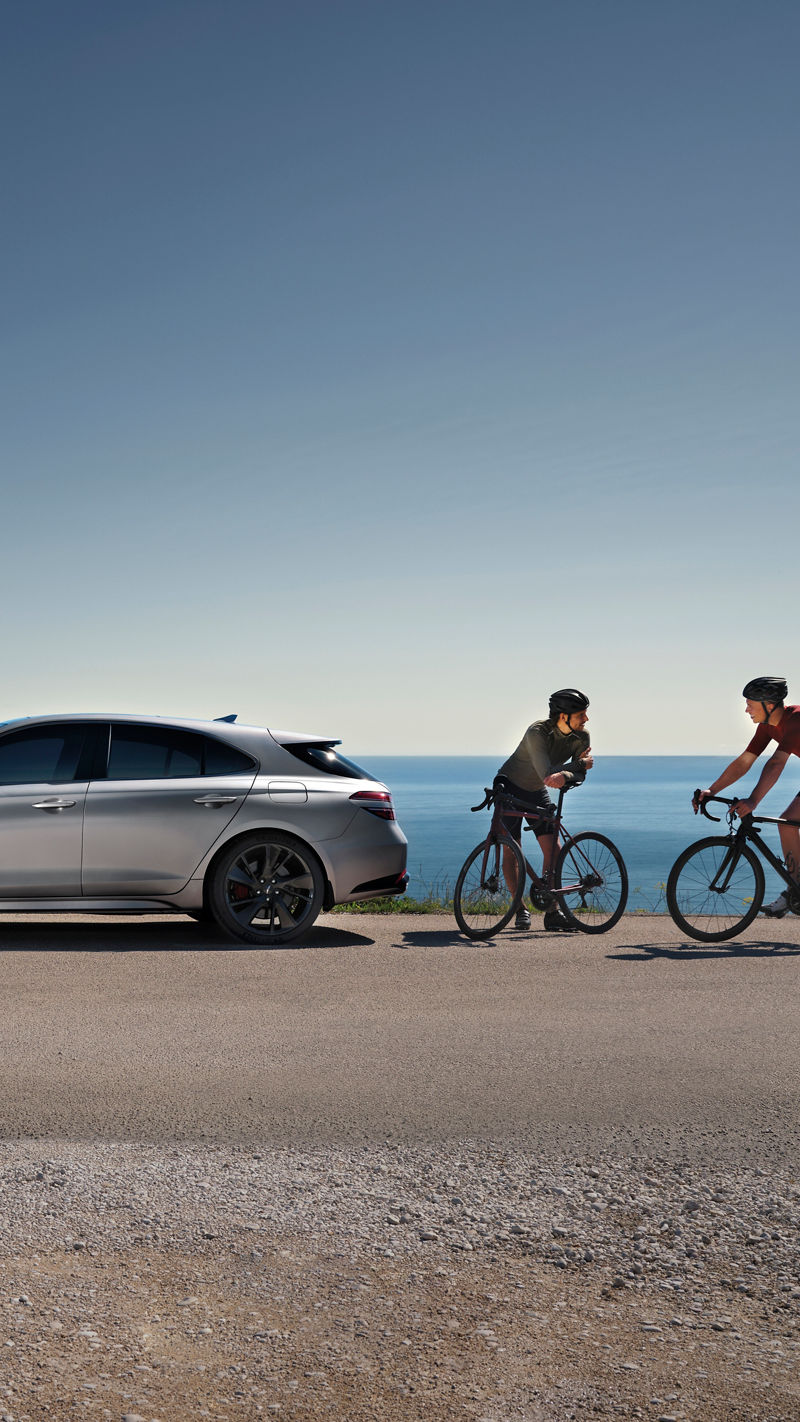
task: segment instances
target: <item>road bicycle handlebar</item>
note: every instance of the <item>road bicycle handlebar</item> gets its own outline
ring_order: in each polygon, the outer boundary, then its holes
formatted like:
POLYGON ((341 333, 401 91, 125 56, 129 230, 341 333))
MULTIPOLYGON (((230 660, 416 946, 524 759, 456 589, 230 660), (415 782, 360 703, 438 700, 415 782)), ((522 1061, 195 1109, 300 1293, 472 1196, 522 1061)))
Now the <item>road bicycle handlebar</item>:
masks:
POLYGON ((485 799, 478 805, 471 807, 472 812, 480 811, 493 803, 494 796, 493 791, 489 788, 485 786, 485 799))
POLYGON ((731 806, 736 802, 717 796, 709 796, 702 798, 702 792, 698 787, 693 794, 692 801, 695 811, 699 810, 704 817, 715 822, 721 822, 721 816, 714 816, 709 813, 706 807, 711 801, 718 802, 731 806))
MULTIPOLYGON (((497 794, 493 788, 485 787, 485 799, 478 805, 471 807, 471 812, 476 812, 491 806, 499 797, 508 808, 524 814, 528 814, 541 818, 548 818, 552 812, 538 807, 528 807, 511 795, 497 794)), ((584 782, 576 781, 561 787, 559 794, 562 798, 569 790, 584 782)))
MULTIPOLYGON (((709 813, 706 807, 709 803, 714 802, 721 803, 729 807, 733 807, 739 801, 719 796, 708 796, 701 800, 702 790, 696 789, 693 796, 692 803, 702 813, 704 817, 712 821, 717 822, 721 822, 721 816, 714 816, 709 813)), ((745 820, 752 820, 752 815, 741 817, 745 820)))
MULTIPOLYGON (((696 789, 692 798, 692 802, 706 818, 715 822, 720 822, 721 817, 709 814, 705 806, 713 801, 724 804, 729 807, 733 807, 739 801, 719 796, 708 796, 701 800, 702 790, 696 789)), ((800 822, 785 819, 781 817, 756 816, 752 814, 741 817, 742 821, 748 821, 752 823, 770 823, 794 825, 800 824, 800 822)))

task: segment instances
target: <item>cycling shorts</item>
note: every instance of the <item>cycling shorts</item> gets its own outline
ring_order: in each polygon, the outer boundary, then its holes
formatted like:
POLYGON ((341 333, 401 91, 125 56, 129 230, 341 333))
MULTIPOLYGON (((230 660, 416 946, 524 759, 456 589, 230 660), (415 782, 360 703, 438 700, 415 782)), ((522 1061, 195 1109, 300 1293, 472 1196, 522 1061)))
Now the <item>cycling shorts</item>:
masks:
MULTIPOLYGON (((503 775, 499 775, 494 778, 493 791, 512 796, 524 807, 551 817, 554 812, 553 802, 546 788, 537 791, 523 790, 503 775)), ((504 827, 514 840, 521 843, 522 817, 517 814, 502 814, 501 819, 504 827)), ((537 836, 552 835, 554 831, 554 825, 534 816, 525 816, 528 825, 533 829, 537 836)))

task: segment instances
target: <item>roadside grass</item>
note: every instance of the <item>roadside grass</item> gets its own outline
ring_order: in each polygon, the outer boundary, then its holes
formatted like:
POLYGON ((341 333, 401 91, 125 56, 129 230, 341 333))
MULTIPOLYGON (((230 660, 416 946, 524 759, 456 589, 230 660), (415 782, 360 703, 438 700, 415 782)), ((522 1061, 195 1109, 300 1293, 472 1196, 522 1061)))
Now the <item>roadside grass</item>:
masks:
POLYGON ((366 900, 334 906, 330 912, 334 914, 406 914, 417 915, 451 913, 453 908, 452 898, 448 900, 433 898, 417 899, 404 896, 366 900))
MULTIPOLYGON (((418 915, 453 914, 453 887, 449 880, 444 879, 425 886, 424 897, 395 896, 383 897, 335 906, 330 912, 336 914, 399 914, 418 915)), ((662 882, 647 888, 637 886, 630 889, 625 913, 635 915, 667 914, 665 895, 666 884, 662 882)), ((526 899, 526 903, 533 914, 541 913, 526 899)))
POLYGON ((424 893, 422 897, 409 897, 408 895, 388 896, 335 906, 330 912, 352 914, 409 914, 416 915, 453 913, 453 885, 449 879, 444 878, 430 883, 423 882, 424 893))
POLYGON ((664 914, 668 913, 665 896, 666 882, 661 882, 647 889, 636 886, 629 889, 629 895, 626 907, 626 914, 643 915, 664 914))

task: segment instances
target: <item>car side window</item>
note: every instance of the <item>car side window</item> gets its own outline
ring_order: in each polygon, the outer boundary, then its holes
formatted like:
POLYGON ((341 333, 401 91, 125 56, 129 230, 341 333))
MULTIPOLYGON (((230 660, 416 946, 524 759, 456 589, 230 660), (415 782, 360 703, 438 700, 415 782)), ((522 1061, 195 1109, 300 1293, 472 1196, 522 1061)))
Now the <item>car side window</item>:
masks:
POLYGON ((118 780, 174 778, 198 776, 202 774, 202 737, 176 729, 130 725, 112 725, 107 778, 118 780))
POLYGON ((79 779, 79 769, 86 736, 86 725, 78 723, 63 723, 38 726, 12 732, 0 739, 0 786, 31 783, 48 784, 68 783, 79 779))
POLYGON ((236 748, 202 735, 177 728, 129 725, 112 725, 107 778, 117 780, 180 778, 228 774, 256 770, 253 761, 236 748))
POLYGON ((203 774, 217 776, 246 773, 253 774, 256 769, 256 763, 251 757, 237 748, 211 737, 204 737, 204 759, 203 774))

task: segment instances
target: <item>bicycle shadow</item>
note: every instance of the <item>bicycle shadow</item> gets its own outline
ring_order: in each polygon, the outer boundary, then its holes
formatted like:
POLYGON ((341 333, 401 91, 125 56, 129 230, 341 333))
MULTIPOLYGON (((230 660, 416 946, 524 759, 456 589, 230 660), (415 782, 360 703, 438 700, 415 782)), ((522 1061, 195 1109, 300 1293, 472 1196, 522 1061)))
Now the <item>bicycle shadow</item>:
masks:
POLYGON ((650 943, 631 945, 627 951, 607 954, 607 960, 639 963, 661 959, 669 959, 687 962, 708 959, 716 959, 752 957, 800 956, 800 945, 790 944, 784 941, 760 940, 741 943, 734 941, 717 944, 701 944, 693 940, 685 940, 682 944, 668 946, 650 943))
POLYGON ((475 948, 483 946, 495 946, 502 935, 486 940, 470 940, 456 928, 444 930, 430 930, 404 931, 395 946, 405 949, 414 948, 440 948, 456 946, 475 948))

